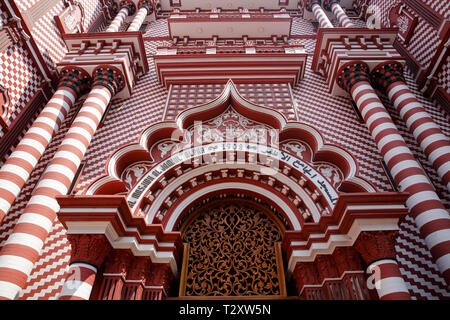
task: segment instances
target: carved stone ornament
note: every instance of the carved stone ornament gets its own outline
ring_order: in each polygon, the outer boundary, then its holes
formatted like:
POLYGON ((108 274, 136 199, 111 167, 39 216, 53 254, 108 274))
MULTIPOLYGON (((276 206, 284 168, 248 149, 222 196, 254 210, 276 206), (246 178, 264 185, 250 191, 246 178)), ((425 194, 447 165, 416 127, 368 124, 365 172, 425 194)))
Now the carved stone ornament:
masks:
POLYGON ((373 261, 385 258, 390 258, 394 259, 396 255, 394 247, 398 231, 394 230, 388 230, 386 231, 376 231, 366 232, 368 231, 361 232, 357 240, 354 245, 354 247, 360 254, 366 263, 370 265, 373 261))
POLYGON ((103 234, 69 234, 68 239, 71 244, 72 248, 71 255, 71 263, 76 262, 85 262, 96 266, 97 268, 100 267, 111 249, 111 245, 107 239, 103 234))
POLYGON ((189 244, 189 253, 186 266, 185 296, 244 296, 267 295, 282 295, 282 290, 278 270, 275 243, 281 241, 281 233, 279 229, 262 209, 243 203, 235 204, 234 200, 212 203, 214 204, 200 210, 200 214, 193 216, 195 220, 187 221, 187 226, 183 236, 183 241, 189 244))

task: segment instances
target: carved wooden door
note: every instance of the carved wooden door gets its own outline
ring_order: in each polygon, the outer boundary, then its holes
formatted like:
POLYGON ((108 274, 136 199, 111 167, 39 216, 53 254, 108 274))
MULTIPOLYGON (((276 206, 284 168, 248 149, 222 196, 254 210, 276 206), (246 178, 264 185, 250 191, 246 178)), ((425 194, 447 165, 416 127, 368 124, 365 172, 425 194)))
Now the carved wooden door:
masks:
POLYGON ((280 244, 283 227, 277 218, 265 207, 254 202, 238 199, 228 199, 214 202, 197 210, 184 224, 181 230, 185 247, 180 285, 180 296, 285 296, 286 294, 280 244))

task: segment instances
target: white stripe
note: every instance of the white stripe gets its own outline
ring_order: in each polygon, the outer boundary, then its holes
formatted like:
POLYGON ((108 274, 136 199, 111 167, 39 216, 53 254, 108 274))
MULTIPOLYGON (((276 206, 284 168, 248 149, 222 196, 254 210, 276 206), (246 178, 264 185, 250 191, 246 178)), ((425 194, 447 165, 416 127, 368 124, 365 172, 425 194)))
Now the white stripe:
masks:
POLYGON ((92 290, 92 286, 88 283, 78 280, 69 280, 67 281, 66 281, 60 295, 60 297, 67 296, 73 296, 82 298, 88 301, 92 290))
MULTIPOLYGON (((1 168, 1 172, 9 172, 14 174, 20 177, 26 182, 29 176, 29 172, 24 169, 20 166, 13 164, 6 164, 1 168)), ((0 185, 1 187, 1 183, 0 181, 0 185)))
POLYGON ((53 225, 53 221, 50 220, 46 217, 40 214, 34 213, 25 213, 21 215, 19 220, 18 223, 28 223, 37 225, 43 228, 48 231, 50 231, 53 225))
POLYGON ((100 99, 96 97, 92 97, 92 96, 88 98, 87 98, 83 105, 82 109, 80 109, 80 113, 82 112, 86 112, 91 113, 98 118, 101 118, 101 114, 98 110, 98 109, 92 106, 88 105, 87 104, 87 103, 91 103, 102 108, 104 107, 105 103, 100 99))
POLYGON ((408 147, 402 146, 398 146, 391 149, 387 152, 386 152, 384 156, 386 163, 387 163, 394 157, 398 155, 405 154, 411 155, 411 152, 408 147))
POLYGON ((18 244, 27 246, 33 249, 39 254, 44 244, 42 240, 35 236, 30 234, 16 232, 11 234, 8 238, 6 242, 6 244, 18 244))
MULTIPOLYGON (((71 162, 77 167, 78 167, 81 161, 79 157, 73 153, 69 151, 59 151, 55 154, 54 159, 63 159, 67 160, 71 162)), ((69 176, 66 177, 69 178, 73 175, 69 176)))
POLYGON ((425 237, 425 241, 430 249, 430 250, 435 246, 443 242, 450 241, 450 229, 442 229, 444 230, 439 230, 431 233, 425 237))
MULTIPOLYGON (((96 88, 91 90, 91 93, 94 94, 99 94, 105 98, 107 104, 111 98, 111 94, 109 90, 108 89, 103 87, 104 88, 96 88)), ((106 103, 102 102, 102 105, 106 103)))
POLYGON ((4 281, 0 281, 0 297, 3 297, 11 300, 16 299, 17 299, 19 294, 21 290, 21 287, 20 287, 15 284, 8 282, 4 281))
POLYGON ((449 214, 446 210, 442 209, 432 209, 425 211, 417 216, 415 218, 416 225, 420 228, 427 223, 433 221, 440 219, 450 219, 450 215, 449 214))
POLYGON ((8 160, 10 159, 17 158, 23 160, 27 162, 34 168, 36 165, 38 160, 32 155, 30 153, 23 151, 15 150, 17 151, 14 151, 8 159, 8 160))
POLYGON ((3 189, 7 190, 15 195, 16 195, 21 192, 21 188, 15 184, 15 183, 8 180, 2 179, 0 179, 0 187, 3 189))
POLYGON ((436 260, 436 265, 438 266, 439 270, 445 271, 449 269, 450 267, 450 253, 441 257, 436 260))
MULTIPOLYGON (((55 199, 51 197, 43 195, 33 195, 29 201, 27 206, 33 204, 37 204, 45 206, 51 209, 55 212, 58 212, 59 208, 60 208, 59 205, 55 199)), ((36 187, 39 188, 39 185, 36 187)))
POLYGON ((403 278, 399 277, 388 277, 375 282, 378 294, 381 297, 393 293, 404 292, 409 294, 408 289, 407 289, 404 281, 403 278))
POLYGON ((41 155, 45 152, 45 149, 47 145, 44 146, 41 142, 36 140, 33 138, 26 138, 26 135, 25 138, 20 141, 19 145, 26 145, 32 147, 38 151, 41 155))
POLYGON ((72 104, 75 102, 76 98, 72 93, 72 91, 70 91, 65 88, 61 89, 58 89, 55 93, 54 95, 62 95, 70 99, 72 104))
POLYGON ((52 135, 47 131, 41 128, 37 127, 31 127, 28 131, 27 133, 34 133, 38 135, 43 137, 47 142, 51 141, 52 137, 52 135))
POLYGON ((423 132, 429 129, 433 129, 438 128, 440 131, 440 128, 433 122, 431 121, 427 121, 429 122, 425 122, 417 127, 415 129, 413 132, 414 137, 416 137, 422 133, 423 132))
POLYGON ((356 101, 355 97, 360 91, 367 90, 373 90, 373 88, 369 85, 365 83, 363 84, 361 84, 356 87, 355 86, 352 92, 352 95, 355 101, 356 101))
MULTIPOLYGON (((416 205, 424 201, 429 200, 435 200, 440 201, 440 200, 434 191, 423 191, 412 195, 407 199, 407 205, 410 210, 416 205)), ((422 226, 418 226, 419 228, 422 226)))
MULTIPOLYGON (((434 150, 430 153, 429 154, 429 160, 433 163, 436 159, 445 154, 450 154, 450 146, 446 146, 444 145, 434 150)), ((450 161, 450 159, 447 160, 450 161)))
POLYGON ((10 208, 11 206, 11 204, 7 201, 1 197, 0 198, 0 210, 6 214, 10 208))
POLYGON ((46 124, 47 125, 54 130, 53 131, 53 132, 58 131, 59 127, 55 121, 54 120, 44 116, 40 116, 35 120, 33 124, 40 123, 46 124))
POLYGON ((434 133, 424 138, 420 144, 421 148, 425 149, 428 145, 437 141, 444 141, 448 143, 449 141, 446 136, 441 133, 434 133))
POLYGON ((69 178, 70 181, 72 181, 75 174, 74 173, 74 172, 65 166, 58 164, 50 164, 45 171, 45 173, 50 172, 55 172, 60 173, 69 178))
MULTIPOLYGON (((79 150, 82 154, 84 154, 87 148, 80 140, 72 138, 65 138, 60 145, 61 146, 66 145, 70 145, 74 147, 79 150)), ((63 151, 59 151, 55 154, 54 158, 58 157, 57 154, 63 151)), ((88 141, 92 137, 90 136, 86 138, 89 138, 88 141)))
POLYGON ((408 128, 412 126, 415 121, 419 120, 426 119, 429 121, 430 121, 430 117, 428 113, 426 112, 416 112, 407 119, 406 118, 406 123, 408 127, 408 128))
POLYGON ((81 124, 85 124, 89 126, 93 132, 95 132, 97 128, 98 124, 91 119, 87 117, 83 116, 79 116, 73 123, 72 126, 68 132, 67 134, 74 133, 78 133, 82 135, 88 140, 90 139, 91 133, 89 132, 85 129, 81 127, 77 126, 77 125, 81 124), (82 130, 84 131, 79 131, 82 130))
POLYGON ((415 160, 405 160, 403 161, 402 161, 393 166, 390 170, 393 177, 395 178, 398 174, 400 172, 403 170, 411 168, 419 168, 421 171, 422 169, 419 165, 415 160))
POLYGON ((377 125, 372 131, 372 136, 375 137, 382 131, 388 129, 393 129, 398 130, 396 126, 391 122, 387 122, 377 125))
POLYGON ((29 275, 32 269, 34 264, 32 262, 25 258, 13 255, 0 255, 0 268, 9 268, 17 270, 26 274, 29 275))
POLYGON ((391 101, 393 96, 393 95, 398 92, 405 89, 410 90, 408 89, 410 88, 405 85, 398 83, 396 86, 392 87, 388 93, 388 96, 391 101))
POLYGON ((450 171, 450 161, 447 161, 438 168, 437 172, 440 177, 443 177, 446 173, 450 171))
POLYGON ((400 135, 395 133, 391 134, 389 134, 384 137, 383 138, 379 140, 378 144, 378 148, 381 150, 387 143, 395 141, 404 141, 400 135))
MULTIPOLYGON (((77 127, 74 126, 79 123, 86 124, 90 127, 94 133, 96 129, 97 131, 98 122, 100 122, 100 120, 97 121, 97 124, 95 121, 88 117, 84 116, 79 116, 73 121, 71 129, 66 133, 68 134, 74 132, 77 127)), ((92 134, 88 133, 89 136, 92 134)), ((86 134, 83 135, 86 136, 86 134)))
POLYGON ((429 184, 429 182, 427 178, 423 175, 413 175, 407 177, 398 183, 399 186, 401 186, 401 190, 405 190, 409 187, 413 185, 421 183, 425 183, 429 184))
POLYGON ((371 115, 366 121, 366 124, 369 128, 372 124, 372 122, 382 119, 388 120, 384 122, 391 122, 392 120, 389 115, 386 111, 380 111, 371 115))
POLYGON ((66 194, 68 189, 64 184, 59 181, 54 179, 47 178, 45 179, 40 181, 39 184, 39 188, 43 187, 53 189, 57 191, 63 193, 61 194, 66 194))

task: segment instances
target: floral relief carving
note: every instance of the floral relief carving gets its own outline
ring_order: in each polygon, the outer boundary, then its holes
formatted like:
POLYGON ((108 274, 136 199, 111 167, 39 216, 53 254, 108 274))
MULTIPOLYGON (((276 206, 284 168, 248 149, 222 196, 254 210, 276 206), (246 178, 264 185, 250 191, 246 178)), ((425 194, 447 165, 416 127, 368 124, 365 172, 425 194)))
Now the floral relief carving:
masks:
POLYGON ((326 163, 318 163, 320 164, 316 164, 316 167, 319 172, 336 188, 340 185, 343 180, 343 175, 341 171, 336 167, 330 164, 326 163))
POLYGON ((148 162, 139 162, 141 163, 136 163, 131 166, 127 168, 123 171, 121 179, 125 184, 127 188, 127 190, 131 190, 132 188, 141 177, 150 169, 152 164, 148 162))
POLYGON ((187 266, 185 296, 241 296, 264 295, 281 295, 280 280, 278 276, 275 243, 281 240, 281 234, 279 229, 262 210, 245 204, 236 205, 232 202, 221 202, 204 210, 188 225, 182 240, 190 245, 187 266))

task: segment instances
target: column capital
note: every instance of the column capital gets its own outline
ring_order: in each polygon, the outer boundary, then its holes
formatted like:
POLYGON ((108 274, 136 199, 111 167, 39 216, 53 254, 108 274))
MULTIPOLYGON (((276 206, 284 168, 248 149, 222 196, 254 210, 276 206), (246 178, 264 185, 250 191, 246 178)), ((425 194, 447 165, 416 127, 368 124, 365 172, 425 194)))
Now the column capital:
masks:
POLYGON ((140 0, 138 4, 138 8, 146 8, 147 10, 147 15, 149 15, 153 12, 153 8, 152 4, 150 0, 140 0))
POLYGON ((146 279, 150 276, 150 269, 151 261, 150 257, 140 256, 138 257, 133 257, 132 262, 127 275, 127 280, 139 280, 145 283, 146 279))
POLYGON ((354 245, 354 247, 359 253, 367 264, 369 266, 374 262, 378 260, 384 259, 388 259, 395 260, 396 253, 395 250, 395 243, 398 232, 397 230, 383 230, 379 231, 365 231, 360 233, 354 245))
POLYGON ((152 286, 159 286, 163 287, 166 294, 168 294, 169 288, 170 290, 170 285, 174 277, 173 273, 169 264, 165 263, 152 263, 150 268, 150 272, 149 277, 147 280, 147 285, 152 286))
POLYGON ((306 0, 305 2, 305 6, 306 10, 309 10, 307 11, 312 12, 312 7, 316 4, 321 5, 322 0, 306 0))
POLYGON ((112 250, 106 260, 105 264, 104 273, 121 274, 126 276, 132 261, 133 257, 132 253, 128 250, 124 249, 119 249, 115 250, 112 250))
POLYGON ((398 82, 405 82, 403 75, 403 65, 398 62, 386 62, 379 65, 372 70, 370 74, 370 79, 373 85, 378 89, 386 91, 391 84, 398 82))
POLYGON ((324 0, 323 3, 323 8, 328 11, 332 11, 332 5, 335 4, 339 4, 340 2, 340 0, 324 0))
POLYGON ((72 248, 71 255, 70 264, 77 262, 80 262, 90 264, 96 267, 97 269, 101 266, 111 249, 111 245, 105 235, 101 234, 68 234, 67 238, 71 244, 72 248))
POLYGON ((336 269, 336 264, 332 256, 330 255, 319 255, 317 256, 316 257, 315 262, 320 277, 319 282, 323 282, 325 279, 330 278, 337 278, 340 276, 337 267, 336 269))
POLYGON ((369 82, 369 72, 370 70, 368 65, 364 62, 358 61, 354 61, 356 62, 351 62, 343 65, 340 69, 337 74, 337 82, 346 92, 350 93, 353 86, 357 83, 361 81, 365 81, 369 82))
POLYGON ((295 281, 296 287, 299 293, 303 287, 307 285, 312 285, 319 284, 319 275, 318 271, 314 262, 297 262, 293 272, 292 276, 295 281))
POLYGON ((360 258, 358 252, 352 247, 336 247, 332 255, 336 263, 336 266, 339 272, 339 277, 346 271, 358 271, 362 269, 360 258))
POLYGON ((124 76, 120 70, 114 67, 110 66, 98 66, 93 72, 92 79, 93 77, 93 86, 97 85, 101 85, 105 87, 110 91, 112 96, 121 91, 125 86, 124 76))
POLYGON ((60 71, 60 80, 57 88, 63 87, 67 87, 73 90, 76 94, 78 98, 88 91, 90 89, 91 79, 90 75, 85 71, 81 68, 69 66, 64 68, 60 71))
POLYGON ((136 7, 132 0, 121 0, 119 4, 120 9, 127 8, 128 10, 128 14, 129 16, 133 15, 136 11, 136 7))

